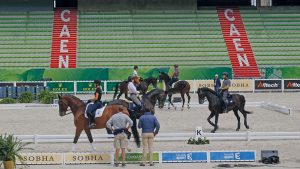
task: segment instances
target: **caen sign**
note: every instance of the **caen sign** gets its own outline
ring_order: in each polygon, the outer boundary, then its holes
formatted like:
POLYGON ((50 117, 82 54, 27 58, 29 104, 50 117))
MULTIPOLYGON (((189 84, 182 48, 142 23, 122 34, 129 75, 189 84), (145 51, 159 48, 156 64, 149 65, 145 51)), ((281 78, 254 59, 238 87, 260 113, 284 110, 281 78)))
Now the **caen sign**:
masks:
MULTIPOLYGON (((31 165, 46 165, 61 164, 63 163, 62 159, 62 155, 59 153, 23 153, 25 154, 21 154, 22 159, 24 164, 31 165)), ((17 164, 22 164, 20 161, 17 161, 17 164)))
POLYGON ((300 89, 300 80, 284 80, 284 89, 300 89))
POLYGON ((258 90, 281 90, 282 87, 281 80, 255 80, 255 89, 258 90))
POLYGON ((65 164, 107 164, 111 163, 111 155, 107 153, 108 154, 94 153, 66 153, 65 155, 64 153, 65 164))

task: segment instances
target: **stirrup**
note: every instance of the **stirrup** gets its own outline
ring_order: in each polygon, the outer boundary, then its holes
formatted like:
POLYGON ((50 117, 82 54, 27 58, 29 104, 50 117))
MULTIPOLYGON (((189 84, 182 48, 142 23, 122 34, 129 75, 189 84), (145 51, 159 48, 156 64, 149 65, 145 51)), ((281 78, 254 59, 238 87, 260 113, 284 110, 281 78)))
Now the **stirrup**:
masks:
POLYGON ((90 129, 94 128, 96 125, 95 123, 90 123, 88 127, 90 129))

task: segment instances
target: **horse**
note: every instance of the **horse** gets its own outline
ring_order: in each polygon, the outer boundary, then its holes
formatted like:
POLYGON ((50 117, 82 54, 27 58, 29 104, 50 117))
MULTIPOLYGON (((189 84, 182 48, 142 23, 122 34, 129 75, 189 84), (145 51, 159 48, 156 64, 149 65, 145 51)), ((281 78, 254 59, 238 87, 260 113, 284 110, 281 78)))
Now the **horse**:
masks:
MULTIPOLYGON (((151 84, 154 88, 157 88, 157 78, 151 77, 150 77, 146 79, 141 79, 140 85, 136 88, 142 93, 140 94, 146 94, 147 90, 148 92, 148 88, 151 84)), ((130 81, 122 81, 124 82, 117 83, 115 87, 115 91, 114 93, 113 100, 117 97, 117 99, 119 99, 124 92, 126 100, 128 97, 128 87, 127 89, 128 83, 130 81), (117 96, 118 90, 120 90, 120 92, 117 96)))
POLYGON ((163 72, 158 72, 160 73, 159 78, 160 81, 164 81, 166 88, 166 92, 168 95, 168 103, 169 101, 168 109, 170 109, 170 105, 171 103, 172 107, 176 109, 172 101, 172 94, 180 93, 181 94, 182 102, 183 100, 182 107, 182 111, 184 108, 185 101, 185 97, 184 95, 186 94, 188 98, 188 104, 187 106, 189 110, 190 108, 190 100, 191 98, 189 93, 191 88, 189 83, 186 81, 180 81, 176 82, 173 88, 167 84, 171 81, 171 80, 170 76, 167 73, 163 72))
MULTIPOLYGON (((62 117, 72 113, 73 114, 74 118, 74 124, 76 128, 75 136, 74 137, 72 151, 75 151, 78 140, 83 130, 84 130, 87 136, 92 148, 94 151, 96 150, 93 144, 93 138, 91 133, 91 129, 88 128, 88 121, 85 117, 84 113, 86 108, 86 106, 84 102, 78 98, 74 96, 64 96, 58 95, 59 101, 58 100, 59 110, 59 115, 62 117), (71 113, 67 113, 68 109, 69 107, 71 112, 71 113)), ((103 113, 101 117, 95 118, 95 120, 96 126, 92 129, 101 129, 106 128, 106 124, 109 119, 115 114, 119 112, 119 106, 121 105, 110 105, 105 108, 103 113)), ((138 147, 140 146, 139 134, 137 131, 137 127, 136 125, 131 127, 135 141, 138 147)), ((126 109, 122 112, 130 117, 135 116, 131 114, 126 109)), ((135 112, 130 112, 133 113, 135 112)))
MULTIPOLYGON (((215 133, 218 128, 218 122, 219 114, 223 114, 222 98, 216 93, 212 89, 204 87, 205 88, 200 88, 197 90, 199 102, 199 104, 203 104, 206 97, 209 103, 209 106, 208 106, 211 113, 207 119, 207 121, 215 128, 210 132, 215 133), (215 123, 211 122, 211 117, 212 119, 215 115, 215 123)), ((239 111, 243 114, 244 118, 244 124, 247 129, 249 129, 249 127, 247 123, 247 114, 252 114, 252 112, 246 111, 245 108, 245 103, 246 101, 244 96, 239 94, 233 94, 232 93, 231 98, 229 101, 228 110, 229 111, 233 110, 238 122, 237 128, 236 131, 240 131, 240 116, 239 118, 238 111, 239 111)))

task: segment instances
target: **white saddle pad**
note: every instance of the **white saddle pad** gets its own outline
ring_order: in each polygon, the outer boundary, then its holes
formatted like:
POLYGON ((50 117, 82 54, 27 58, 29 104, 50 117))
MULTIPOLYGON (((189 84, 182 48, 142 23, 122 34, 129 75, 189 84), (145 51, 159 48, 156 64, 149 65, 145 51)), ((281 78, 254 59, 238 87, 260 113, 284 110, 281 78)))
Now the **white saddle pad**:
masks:
MULTIPOLYGON (((101 117, 103 114, 104 110, 106 107, 106 105, 104 106, 100 109, 97 109, 95 113, 95 118, 101 117)), ((86 111, 85 109, 85 118, 89 119, 88 118, 86 111)), ((89 104, 93 104, 94 103, 90 103, 86 106, 87 108, 89 104)))

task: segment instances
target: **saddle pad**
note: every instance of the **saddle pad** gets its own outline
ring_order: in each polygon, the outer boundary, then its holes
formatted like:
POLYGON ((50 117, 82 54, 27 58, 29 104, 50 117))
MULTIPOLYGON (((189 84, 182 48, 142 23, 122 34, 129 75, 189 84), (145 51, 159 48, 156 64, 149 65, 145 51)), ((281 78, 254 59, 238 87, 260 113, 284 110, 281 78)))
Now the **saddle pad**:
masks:
MULTIPOLYGON (((103 114, 104 110, 106 107, 106 105, 104 106, 100 109, 97 109, 95 113, 95 118, 101 117, 103 114)), ((85 118, 87 118, 88 120, 87 111, 88 106, 89 106, 93 104, 94 103, 90 103, 88 104, 87 104, 85 112, 85 118)))

